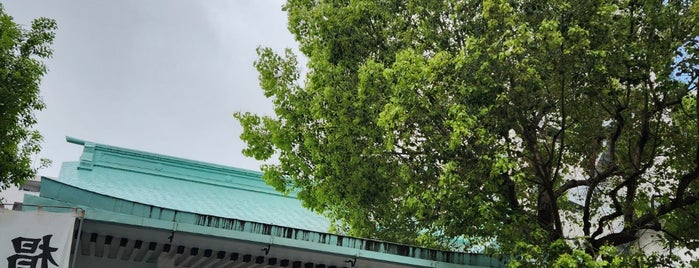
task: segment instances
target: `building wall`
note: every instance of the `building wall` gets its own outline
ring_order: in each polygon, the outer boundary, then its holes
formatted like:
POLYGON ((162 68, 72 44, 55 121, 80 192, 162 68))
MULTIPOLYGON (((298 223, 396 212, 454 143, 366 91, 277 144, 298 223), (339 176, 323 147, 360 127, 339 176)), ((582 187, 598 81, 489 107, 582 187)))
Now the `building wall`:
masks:
POLYGON ((26 190, 20 190, 19 187, 13 186, 9 188, 0 192, 0 196, 4 205, 5 209, 12 209, 12 205, 16 202, 23 202, 24 195, 27 194, 38 196, 39 192, 30 191, 26 190))
POLYGON ((76 265, 75 268, 93 268, 97 267, 102 268, 122 268, 126 267, 135 268, 156 268, 156 263, 147 263, 126 261, 117 259, 113 259, 103 258, 92 256, 79 256, 76 261, 76 265))

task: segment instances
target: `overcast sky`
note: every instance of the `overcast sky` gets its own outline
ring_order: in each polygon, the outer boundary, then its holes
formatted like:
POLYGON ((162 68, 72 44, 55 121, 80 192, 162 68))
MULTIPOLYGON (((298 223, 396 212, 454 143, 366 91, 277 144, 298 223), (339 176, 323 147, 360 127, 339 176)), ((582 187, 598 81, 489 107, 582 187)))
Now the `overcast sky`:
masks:
POLYGON ((29 26, 32 18, 45 17, 56 19, 58 26, 53 58, 47 61, 49 72, 42 80, 41 93, 48 107, 38 114, 38 128, 44 136, 43 148, 39 157, 49 158, 54 162, 52 166, 41 171, 42 175, 57 176, 62 162, 78 160, 82 147, 65 142, 65 135, 101 143, 259 171, 259 163, 242 155, 244 144, 239 138, 241 127, 232 115, 237 111, 272 114, 271 102, 263 97, 253 64, 256 58, 255 48, 259 46, 271 47, 278 51, 288 47, 297 48, 292 36, 287 30, 286 15, 281 11, 282 1, 264 0, 216 0, 212 1, 132 0, 108 1, 78 0, 63 1, 37 0, 3 0, 6 12, 14 17, 16 22, 29 26))

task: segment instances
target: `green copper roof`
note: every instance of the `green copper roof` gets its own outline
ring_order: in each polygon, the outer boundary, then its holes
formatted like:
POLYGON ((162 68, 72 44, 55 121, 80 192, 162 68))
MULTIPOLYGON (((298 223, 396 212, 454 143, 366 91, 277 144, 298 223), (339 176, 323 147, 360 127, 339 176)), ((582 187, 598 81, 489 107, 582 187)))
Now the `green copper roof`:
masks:
POLYGON ((70 162, 64 163, 57 181, 80 189, 142 204, 205 215, 244 220, 321 232, 326 232, 329 228, 329 220, 302 207, 300 201, 293 196, 283 196, 262 181, 260 172, 250 171, 117 147, 89 142, 68 137, 69 142, 85 146, 79 162, 70 162))
POLYGON ((348 237, 328 233, 329 221, 323 217, 304 209, 296 198, 279 194, 261 180, 261 173, 95 143, 68 137, 69 142, 85 146, 79 162, 65 162, 58 178, 42 177, 40 197, 25 195, 24 203, 33 207, 44 206, 79 207, 85 209, 85 219, 99 221, 242 240, 264 244, 272 240, 277 245, 392 263, 404 267, 503 267, 504 261, 486 255, 441 251, 367 239, 348 237))

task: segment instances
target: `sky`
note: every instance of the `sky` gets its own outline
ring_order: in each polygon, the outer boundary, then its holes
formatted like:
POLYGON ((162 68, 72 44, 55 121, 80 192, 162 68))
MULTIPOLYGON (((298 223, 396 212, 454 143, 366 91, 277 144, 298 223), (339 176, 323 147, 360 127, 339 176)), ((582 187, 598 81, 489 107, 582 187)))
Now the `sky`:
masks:
POLYGON ((257 57, 255 50, 259 46, 270 47, 278 51, 288 48, 297 49, 293 36, 287 30, 286 14, 281 10, 282 0, 209 0, 205 1, 137 0, 104 1, 82 0, 57 1, 43 0, 2 0, 6 12, 15 18, 15 22, 28 26, 33 18, 44 17, 55 19, 58 24, 53 57, 45 62, 50 70, 42 79, 41 94, 48 108, 37 113, 38 129, 44 137, 42 151, 36 158, 49 158, 53 165, 40 171, 40 175, 57 177, 62 162, 78 160, 83 147, 67 143, 64 137, 71 136, 89 141, 259 171, 260 163, 241 154, 245 145, 239 138, 242 129, 233 116, 234 112, 241 111, 272 115, 272 104, 262 93, 253 64, 257 57))

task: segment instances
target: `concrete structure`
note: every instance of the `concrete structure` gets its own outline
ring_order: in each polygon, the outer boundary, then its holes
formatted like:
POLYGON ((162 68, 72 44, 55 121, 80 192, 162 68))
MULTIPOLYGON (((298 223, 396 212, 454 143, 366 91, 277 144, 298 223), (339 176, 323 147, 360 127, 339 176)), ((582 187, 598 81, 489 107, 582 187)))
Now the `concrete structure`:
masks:
POLYGON ((261 180, 261 173, 122 148, 72 138, 68 138, 68 142, 84 146, 80 161, 63 163, 59 178, 42 177, 39 196, 26 195, 22 209, 27 211, 42 205, 45 210, 62 210, 54 207, 79 208, 85 211, 83 219, 76 222, 74 247, 78 244, 75 267, 84 267, 319 267, 503 267, 501 260, 483 255, 440 251, 386 242, 344 236, 327 233, 329 222, 326 218, 304 209, 294 195, 286 196, 279 194, 261 180))
POLYGON ((2 200, 3 206, 6 209, 12 209, 15 203, 21 203, 24 195, 28 194, 37 195, 39 194, 41 176, 37 176, 34 180, 29 180, 23 185, 18 186, 12 185, 6 189, 2 190, 0 193, 0 200, 2 200))

